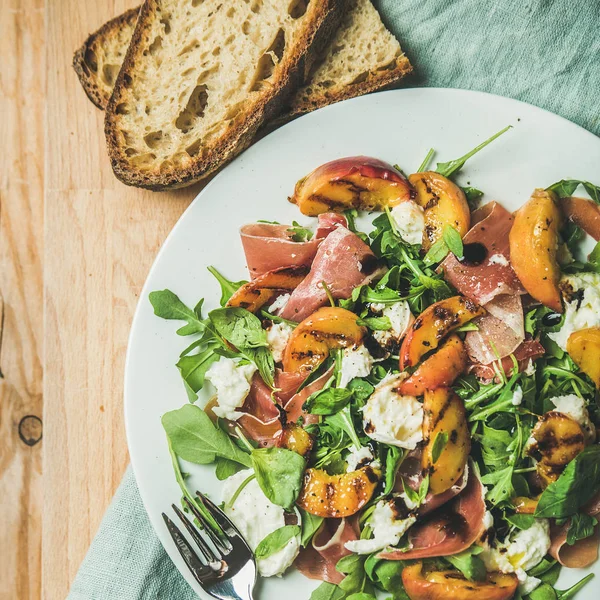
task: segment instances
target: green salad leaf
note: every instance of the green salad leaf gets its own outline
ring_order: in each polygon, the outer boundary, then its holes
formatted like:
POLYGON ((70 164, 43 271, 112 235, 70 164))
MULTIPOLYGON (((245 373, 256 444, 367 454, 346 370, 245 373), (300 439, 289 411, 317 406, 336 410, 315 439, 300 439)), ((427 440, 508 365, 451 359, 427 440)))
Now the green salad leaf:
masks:
POLYGON ((332 415, 338 412, 349 403, 353 395, 353 391, 343 388, 336 388, 330 387, 314 393, 305 401, 303 408, 309 413, 319 415, 332 415))
POLYGON ((252 450, 251 459, 258 483, 266 497, 275 504, 288 510, 292 509, 301 489, 304 472, 306 465, 304 458, 295 452, 279 447, 252 450))
POLYGON ((580 512, 579 512, 571 517, 566 541, 568 545, 573 545, 579 540, 584 539, 593 535, 595 526, 598 524, 598 520, 593 516, 580 512))
POLYGON ((576 189, 580 186, 582 186, 593 200, 598 204, 600 204, 600 186, 597 186, 587 181, 577 180, 562 180, 553 184, 546 189, 550 191, 554 191, 560 198, 572 196, 576 189))
POLYGON ((269 347, 266 338, 266 333, 262 328, 260 319, 246 309, 238 307, 224 307, 210 312, 208 316, 212 324, 220 335, 238 349, 245 349, 263 347, 269 347))
POLYGON ((254 552, 256 559, 264 559, 282 550, 292 539, 300 534, 300 526, 296 525, 286 525, 275 530, 269 534, 259 543, 254 552))
POLYGON ((225 306, 226 304, 233 295, 240 287, 248 282, 244 280, 236 282, 226 279, 213 265, 206 268, 217 280, 221 289, 221 295, 220 302, 221 306, 225 306))
POLYGON ((167 289, 163 290, 150 292, 149 299, 153 307, 155 315, 168 320, 177 320, 186 321, 188 324, 177 330, 177 334, 182 336, 189 335, 196 333, 203 333, 206 325, 201 316, 202 299, 198 304, 195 310, 189 308, 171 291, 167 289))
POLYGON ((222 481, 242 470, 245 466, 235 461, 220 456, 216 456, 215 461, 215 473, 218 480, 222 481))
POLYGON ((325 519, 307 512, 303 508, 298 508, 301 515, 301 546, 306 547, 320 527, 324 520, 325 519))
POLYGON ((462 552, 454 555, 445 557, 445 560, 462 572, 465 577, 471 581, 483 581, 486 577, 486 567, 482 560, 478 555, 483 551, 483 546, 474 545, 462 552))
POLYGON ((441 455, 448 442, 449 437, 447 431, 441 431, 437 433, 437 434, 433 442, 431 458, 432 458, 432 464, 436 463, 441 455))
POLYGON ((187 404, 178 409, 165 413, 161 420, 173 449, 178 456, 185 460, 198 464, 208 464, 214 462, 217 456, 240 464, 246 467, 250 467, 252 463, 250 456, 236 445, 230 436, 220 429, 214 426, 207 414, 198 406, 187 404))
POLYGON ((288 233, 291 235, 291 239, 295 242, 304 242, 312 240, 313 234, 311 230, 302 226, 298 223, 296 221, 292 221, 292 226, 287 229, 288 233))

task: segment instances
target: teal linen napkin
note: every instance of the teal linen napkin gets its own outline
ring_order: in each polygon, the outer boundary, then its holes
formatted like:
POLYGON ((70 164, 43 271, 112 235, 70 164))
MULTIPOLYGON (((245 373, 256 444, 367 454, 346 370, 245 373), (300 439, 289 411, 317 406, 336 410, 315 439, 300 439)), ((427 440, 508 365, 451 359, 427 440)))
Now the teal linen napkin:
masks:
MULTIPOLYGON (((473 89, 516 98, 555 112, 600 135, 600 3, 593 0, 374 0, 387 25, 396 35, 415 68, 415 73, 408 85, 473 89)), ((133 474, 129 468, 73 583, 68 600, 193 600, 197 597, 171 563, 155 535, 142 505, 133 474)))

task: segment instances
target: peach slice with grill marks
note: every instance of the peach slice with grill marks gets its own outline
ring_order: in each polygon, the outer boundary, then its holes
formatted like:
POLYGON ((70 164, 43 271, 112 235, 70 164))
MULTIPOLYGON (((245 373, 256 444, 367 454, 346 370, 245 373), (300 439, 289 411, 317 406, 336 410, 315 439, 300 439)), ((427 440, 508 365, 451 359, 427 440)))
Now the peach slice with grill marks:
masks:
POLYGON ((303 215, 314 216, 331 211, 339 212, 353 208, 363 210, 380 210, 388 206, 392 207, 414 197, 414 191, 406 178, 391 165, 378 159, 364 156, 357 156, 335 160, 320 166, 296 184, 294 194, 289 200, 297 205, 303 215))
POLYGON ((583 329, 575 332, 570 335, 567 341, 567 351, 573 360, 585 374, 591 378, 597 388, 600 389, 600 327, 583 329))
POLYGON ((559 283, 561 273, 557 258, 559 243, 559 230, 562 224, 563 218, 558 202, 558 198, 554 192, 542 189, 536 189, 529 200, 515 213, 514 222, 509 235, 510 257, 511 266, 527 292, 535 299, 557 312, 563 313, 559 283))
POLYGON ((416 191, 415 202, 424 209, 425 227, 423 234, 422 247, 425 252, 442 236, 444 227, 449 224, 463 237, 470 228, 470 210, 464 193, 460 187, 441 174, 431 171, 411 174, 408 179, 416 191))
POLYGON ((357 324, 357 315, 347 310, 336 307, 323 307, 302 321, 296 328, 290 337, 283 358, 283 367, 286 372, 304 372, 308 373, 318 367, 327 357, 331 349, 351 347, 361 344, 366 330, 357 324))
POLYGON ((485 314, 486 310, 463 296, 454 296, 431 305, 416 318, 405 337, 400 350, 400 369, 403 370, 416 365, 426 353, 437 348, 443 338, 454 330, 478 316, 485 314))
POLYGON ((338 475, 330 475, 324 470, 311 468, 307 469, 304 476, 304 484, 297 501, 298 505, 309 513, 326 518, 339 518, 351 516, 360 510, 371 498, 379 481, 380 471, 369 466, 365 466, 351 472, 338 475))

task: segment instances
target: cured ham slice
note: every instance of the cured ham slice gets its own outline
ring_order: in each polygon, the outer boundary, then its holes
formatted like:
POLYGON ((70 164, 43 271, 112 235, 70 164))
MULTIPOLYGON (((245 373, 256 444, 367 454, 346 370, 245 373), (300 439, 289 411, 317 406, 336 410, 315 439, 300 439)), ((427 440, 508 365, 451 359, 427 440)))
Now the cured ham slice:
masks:
POLYGON ((525 338, 524 325, 524 317, 521 299, 520 295, 500 295, 485 305, 487 313, 473 321, 480 330, 468 332, 465 341, 466 350, 473 362, 484 364, 489 364, 514 352, 525 338))
POLYGON ((467 484, 463 491, 450 502, 430 513, 420 522, 416 523, 409 531, 410 550, 405 551, 397 550, 379 553, 378 557, 390 560, 400 560, 430 558, 451 555, 461 552, 471 546, 485 532, 484 517, 486 509, 484 499, 485 491, 474 469, 470 467, 467 484))
POLYGON ((339 226, 328 235, 318 249, 309 274, 294 291, 282 312, 281 317, 299 322, 310 315, 317 309, 329 303, 327 294, 321 283, 325 282, 334 299, 348 299, 356 287, 369 282, 381 275, 382 271, 373 252, 358 236, 346 228, 339 226))
POLYGON ((492 202, 472 212, 472 221, 473 225, 463 238, 467 256, 469 248, 475 250, 474 254, 482 253, 478 260, 460 262, 453 254, 449 254, 441 265, 445 279, 461 293, 479 304, 484 305, 500 295, 505 294, 513 295, 526 293, 509 263, 509 233, 513 223, 513 216, 497 202, 492 202))
POLYGON ((288 225, 283 225, 263 223, 254 223, 243 226, 240 231, 241 239, 251 279, 277 268, 295 266, 310 266, 323 239, 337 227, 346 225, 346 220, 344 216, 326 213, 319 216, 318 228, 315 235, 311 240, 303 242, 297 242, 293 240, 293 232, 288 225))
POLYGON ((336 564, 343 557, 349 555, 350 551, 345 548, 345 543, 360 538, 355 519, 325 519, 325 520, 313 538, 310 546, 301 551, 294 564, 297 569, 309 578, 337 584, 341 583, 345 576, 336 570, 336 564))
MULTIPOLYGON (((600 541, 600 526, 596 525, 593 535, 578 541, 572 545, 566 543, 569 522, 560 525, 552 524, 550 534, 552 543, 549 552, 552 557, 559 561, 561 565, 571 568, 584 568, 589 566, 597 560, 600 541)), ((581 510, 591 516, 596 516, 600 515, 600 492, 581 510)))
MULTIPOLYGON (((542 344, 538 341, 534 339, 525 339, 515 350, 513 354, 517 362, 519 372, 523 372, 528 366, 530 362, 544 355, 545 350, 542 344)), ((478 379, 482 380, 484 383, 488 383, 498 376, 494 368, 494 363, 485 364, 475 363, 470 367, 470 371, 474 373, 478 379)), ((510 374, 514 368, 514 364, 511 356, 506 356, 500 362, 502 370, 507 374, 510 374)))

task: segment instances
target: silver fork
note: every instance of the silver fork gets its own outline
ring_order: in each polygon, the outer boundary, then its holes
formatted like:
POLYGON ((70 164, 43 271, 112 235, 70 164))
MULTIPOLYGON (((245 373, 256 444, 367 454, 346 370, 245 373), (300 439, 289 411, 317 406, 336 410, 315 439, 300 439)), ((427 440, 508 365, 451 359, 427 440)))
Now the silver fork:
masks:
POLYGON ((213 503, 200 492, 196 492, 198 499, 207 514, 203 514, 194 503, 184 497, 184 502, 201 527, 197 527, 175 504, 172 507, 197 546, 200 556, 169 517, 164 512, 162 515, 171 536, 180 554, 196 580, 205 592, 211 596, 220 600, 253 600, 252 591, 256 581, 257 568, 254 556, 249 546, 231 520, 213 503))

